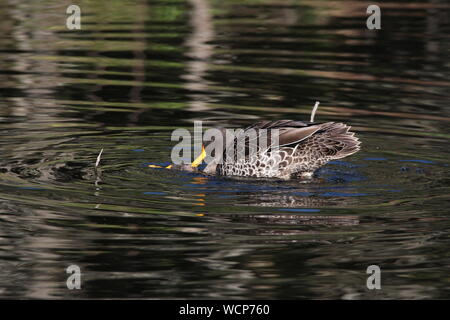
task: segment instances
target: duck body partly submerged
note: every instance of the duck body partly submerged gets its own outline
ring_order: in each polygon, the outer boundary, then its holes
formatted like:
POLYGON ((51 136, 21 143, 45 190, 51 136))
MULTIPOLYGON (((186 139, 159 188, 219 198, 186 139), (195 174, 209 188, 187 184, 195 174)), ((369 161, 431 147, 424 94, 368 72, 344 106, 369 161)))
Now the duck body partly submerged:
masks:
POLYGON ((222 155, 211 162, 202 171, 207 174, 226 176, 238 176, 243 177, 288 179, 295 178, 310 178, 316 170, 331 160, 341 159, 354 153, 360 149, 360 142, 353 132, 349 131, 351 127, 341 123, 329 122, 317 124, 291 120, 280 120, 276 121, 264 121, 258 122, 244 129, 242 134, 246 134, 250 130, 254 130, 257 135, 265 130, 269 133, 276 129, 279 140, 276 146, 270 145, 266 148, 253 147, 251 139, 245 142, 245 148, 254 150, 239 157, 234 152, 231 157, 226 156, 231 149, 236 151, 237 137, 226 143, 222 155))

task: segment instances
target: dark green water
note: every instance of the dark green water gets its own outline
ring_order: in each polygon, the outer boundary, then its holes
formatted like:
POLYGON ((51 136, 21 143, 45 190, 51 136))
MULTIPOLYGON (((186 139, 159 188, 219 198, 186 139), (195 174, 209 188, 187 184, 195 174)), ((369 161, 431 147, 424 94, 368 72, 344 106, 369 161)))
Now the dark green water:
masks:
POLYGON ((370 2, 277 0, 228 1, 189 0, 147 1, 78 1, 82 11, 82 30, 69 30, 65 27, 67 3, 59 1, 0 1, 0 298, 292 298, 323 299, 450 298, 449 138, 450 106, 450 5, 445 1, 413 1, 380 3, 382 30, 366 29, 366 9, 370 2), (194 120, 203 120, 206 126, 244 126, 261 119, 307 119, 316 100, 321 102, 316 121, 342 121, 352 126, 363 143, 360 153, 324 166, 311 183, 222 179, 145 167, 149 163, 169 163, 172 130, 181 127, 192 129, 194 120), (66 268, 74 263, 82 269, 82 290, 68 290, 66 268), (366 267, 377 264, 381 269, 381 290, 366 289, 366 267), (101 176, 96 178, 93 168, 97 155, 102 147, 101 176))

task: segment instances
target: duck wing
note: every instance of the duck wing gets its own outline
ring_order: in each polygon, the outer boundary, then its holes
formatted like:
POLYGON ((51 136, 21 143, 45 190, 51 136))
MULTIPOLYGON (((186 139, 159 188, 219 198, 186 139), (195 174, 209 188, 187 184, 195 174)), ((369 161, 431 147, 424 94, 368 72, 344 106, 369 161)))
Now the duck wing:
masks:
POLYGON ((250 144, 260 141, 263 131, 260 130, 267 130, 267 136, 268 148, 286 146, 296 144, 309 137, 322 128, 320 124, 312 124, 301 121, 289 120, 278 120, 276 121, 260 121, 246 128, 241 134, 242 135, 248 134, 252 130, 256 130, 256 138, 255 136, 247 138, 246 145, 248 148, 253 149, 250 144), (272 130, 278 130, 278 145, 274 145, 276 141, 272 143, 272 130))
POLYGON ((260 121, 253 124, 244 129, 246 130, 251 129, 278 129, 282 128, 299 127, 306 127, 311 125, 302 121, 288 120, 278 120, 276 121, 260 121))

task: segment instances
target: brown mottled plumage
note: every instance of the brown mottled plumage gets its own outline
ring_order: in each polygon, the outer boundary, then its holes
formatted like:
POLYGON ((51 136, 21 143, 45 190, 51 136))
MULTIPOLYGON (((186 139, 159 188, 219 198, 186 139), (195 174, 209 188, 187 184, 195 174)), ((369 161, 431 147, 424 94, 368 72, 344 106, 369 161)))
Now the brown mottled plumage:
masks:
POLYGON ((311 177, 315 170, 332 160, 343 158, 358 151, 360 143, 353 133, 349 131, 350 127, 342 123, 327 122, 319 124, 288 120, 280 120, 276 121, 264 121, 258 122, 246 128, 242 134, 246 133, 250 129, 254 129, 258 135, 261 129, 267 129, 269 142, 271 130, 278 129, 279 135, 279 146, 270 145, 264 149, 258 148, 256 143, 245 140, 246 156, 237 157, 235 152, 231 162, 226 156, 228 149, 236 150, 237 139, 225 143, 225 149, 221 157, 208 164, 204 170, 205 173, 227 176, 266 177, 272 177, 284 179, 297 178, 306 178, 311 177))

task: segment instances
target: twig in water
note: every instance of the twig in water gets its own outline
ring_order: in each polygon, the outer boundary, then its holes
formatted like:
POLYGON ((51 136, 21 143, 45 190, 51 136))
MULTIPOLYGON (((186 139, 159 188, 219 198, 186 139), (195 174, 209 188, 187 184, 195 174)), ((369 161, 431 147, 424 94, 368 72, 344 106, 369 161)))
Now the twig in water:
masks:
POLYGON ((97 157, 97 158, 95 165, 96 170, 100 162, 102 153, 103 152, 103 148, 102 148, 98 156, 97 157))
MULTIPOLYGON (((98 171, 98 167, 101 159, 102 151, 103 153, 103 147, 97 157, 94 169, 95 175, 95 183, 96 190, 100 190, 99 186, 98 185, 101 180, 100 175, 100 173, 102 172, 98 171)), ((96 193, 95 195, 97 195, 96 193)))
POLYGON ((318 108, 320 102, 318 101, 316 101, 315 105, 311 113, 311 115, 310 122, 314 122, 314 120, 315 114, 318 108))

